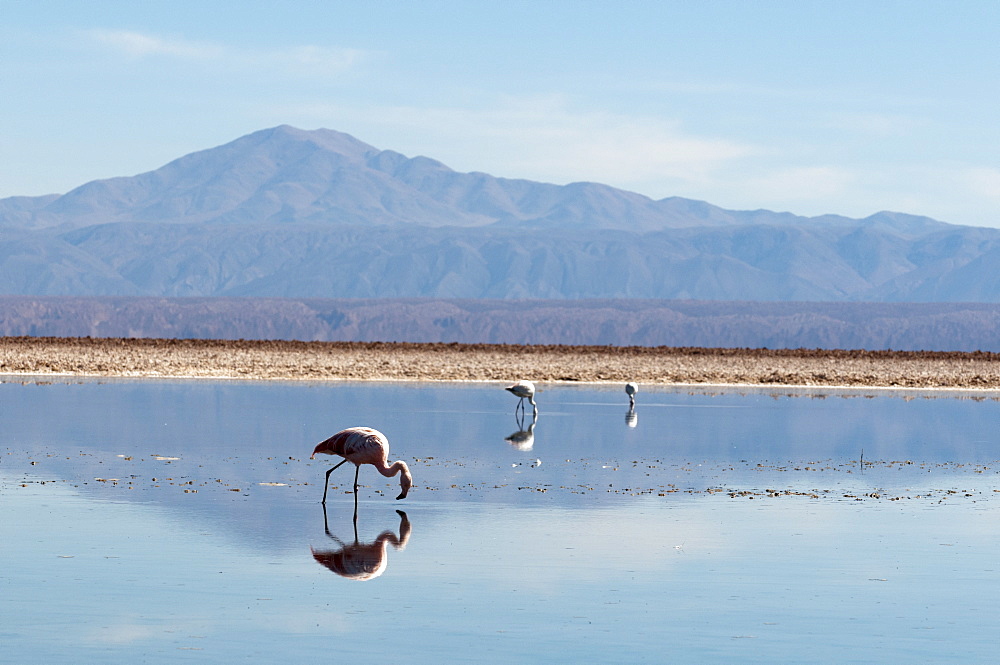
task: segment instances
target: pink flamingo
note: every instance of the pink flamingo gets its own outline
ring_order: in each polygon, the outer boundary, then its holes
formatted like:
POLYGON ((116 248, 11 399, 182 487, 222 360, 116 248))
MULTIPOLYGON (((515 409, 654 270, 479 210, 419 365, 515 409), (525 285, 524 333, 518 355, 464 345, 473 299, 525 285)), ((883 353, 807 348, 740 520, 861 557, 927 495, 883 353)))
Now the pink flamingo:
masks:
POLYGON ((379 473, 386 477, 392 477, 399 473, 403 473, 400 480, 401 492, 396 500, 405 498, 412 484, 412 477, 407 465, 401 460, 388 465, 389 444, 387 438, 379 431, 365 427, 354 427, 340 431, 317 445, 310 459, 314 459, 316 454, 322 453, 341 456, 346 459, 327 470, 322 503, 325 507, 330 475, 336 468, 349 461, 356 465, 354 488, 355 498, 357 494, 360 464, 372 464, 379 473))

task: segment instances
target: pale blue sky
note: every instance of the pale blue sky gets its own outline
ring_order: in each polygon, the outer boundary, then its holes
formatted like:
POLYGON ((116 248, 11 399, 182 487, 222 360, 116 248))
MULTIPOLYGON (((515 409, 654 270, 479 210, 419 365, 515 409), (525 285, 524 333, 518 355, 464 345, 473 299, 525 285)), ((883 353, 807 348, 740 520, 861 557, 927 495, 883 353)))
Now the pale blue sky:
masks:
POLYGON ((765 208, 807 215, 833 213, 862 217, 884 209, 925 215, 953 223, 1000 226, 1000 5, 999 1, 902 2, 856 1, 506 2, 227 2, 199 1, 89 2, 0 0, 0 197, 60 193, 90 180, 149 171, 185 154, 225 143, 253 131, 280 124, 344 131, 379 148, 436 158, 455 169, 552 182, 598 181, 658 198, 677 195, 734 209, 765 208))

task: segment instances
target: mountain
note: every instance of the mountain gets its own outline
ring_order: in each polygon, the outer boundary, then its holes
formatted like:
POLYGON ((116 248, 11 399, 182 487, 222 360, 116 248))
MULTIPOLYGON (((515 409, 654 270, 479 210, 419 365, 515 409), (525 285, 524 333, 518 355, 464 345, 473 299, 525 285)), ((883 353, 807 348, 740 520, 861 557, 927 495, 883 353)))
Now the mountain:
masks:
POLYGON ((455 171, 430 158, 380 150, 343 133, 282 126, 249 134, 225 145, 187 155, 149 173, 87 183, 63 195, 0 199, 0 294, 90 296, 345 298, 579 299, 620 298, 773 301, 843 301, 1000 302, 1000 230, 955 226, 924 217, 884 212, 860 220, 833 215, 808 218, 763 210, 733 211, 678 197, 657 200, 597 183, 550 184, 455 171))
POLYGON ((870 349, 1000 352, 1000 304, 902 303, 806 303, 627 300, 569 300, 547 301, 400 299, 319 299, 0 296, 0 336, 105 337, 233 339, 277 339, 315 341, 382 341, 697 347, 870 349))
POLYGON ((283 224, 293 222, 331 224, 447 226, 474 227, 497 223, 549 226, 572 225, 579 227, 644 231, 690 225, 694 218, 701 224, 734 223, 738 218, 725 210, 683 199, 655 200, 595 183, 575 183, 565 186, 498 178, 482 173, 458 173, 427 157, 408 158, 394 151, 382 151, 342 133, 324 129, 308 131, 282 126, 250 134, 223 146, 190 154, 147 174, 89 182, 60 197, 18 198, 0 200, 0 222, 3 226, 76 228, 107 223, 196 223, 283 224))

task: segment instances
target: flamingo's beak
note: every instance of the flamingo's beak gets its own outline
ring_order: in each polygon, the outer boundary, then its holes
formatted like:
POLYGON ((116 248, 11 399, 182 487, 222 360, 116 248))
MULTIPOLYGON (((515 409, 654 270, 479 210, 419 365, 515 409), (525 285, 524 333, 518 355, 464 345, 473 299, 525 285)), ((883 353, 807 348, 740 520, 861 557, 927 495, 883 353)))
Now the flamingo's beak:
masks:
POLYGON ((315 453, 313 453, 310 457, 310 459, 314 459, 315 457, 315 453))

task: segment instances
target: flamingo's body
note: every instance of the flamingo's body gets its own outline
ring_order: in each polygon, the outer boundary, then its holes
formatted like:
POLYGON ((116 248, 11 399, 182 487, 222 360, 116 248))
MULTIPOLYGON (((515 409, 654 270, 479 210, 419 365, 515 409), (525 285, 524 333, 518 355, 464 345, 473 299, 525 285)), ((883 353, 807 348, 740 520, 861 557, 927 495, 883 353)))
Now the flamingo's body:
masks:
POLYGON ((534 417, 538 415, 538 410, 533 398, 535 393, 535 388, 532 382, 525 380, 520 380, 504 389, 508 391, 520 398, 518 405, 515 409, 515 415, 519 407, 523 410, 523 405, 524 399, 528 399, 529 403, 533 406, 534 417))
POLYGON ((322 502, 325 506, 330 474, 337 468, 348 461, 356 465, 354 489, 356 495, 358 486, 358 476, 361 464, 372 464, 380 474, 386 477, 393 477, 398 474, 402 474, 400 481, 401 491, 396 500, 405 498, 412 484, 412 477, 407 465, 402 461, 397 461, 389 465, 388 460, 389 444, 387 438, 379 431, 365 427, 354 427, 340 431, 317 445, 310 459, 314 459, 317 453, 339 455, 345 459, 327 471, 323 498, 322 502))
POLYGON ((630 407, 634 407, 635 401, 635 396, 638 391, 638 385, 633 382, 628 382, 625 386, 625 391, 629 397, 630 403, 630 407))

